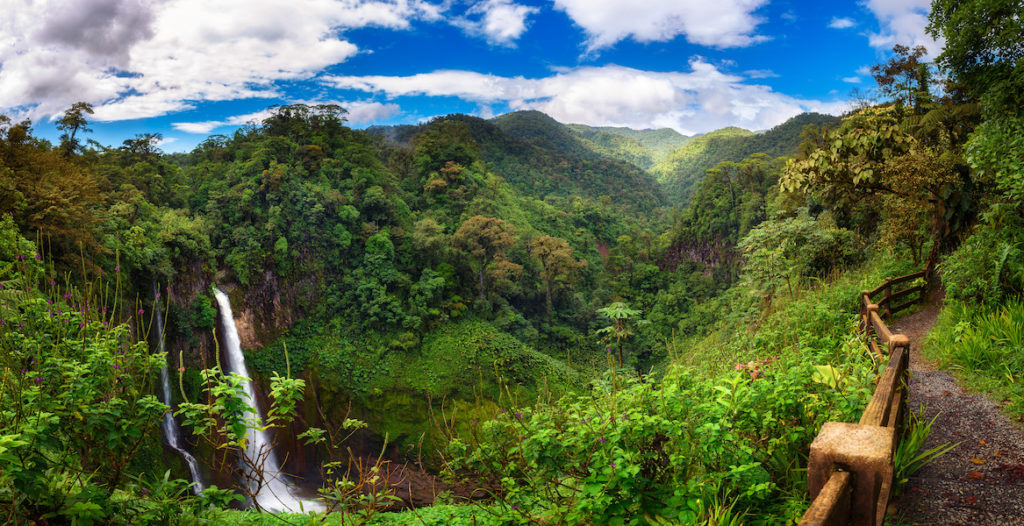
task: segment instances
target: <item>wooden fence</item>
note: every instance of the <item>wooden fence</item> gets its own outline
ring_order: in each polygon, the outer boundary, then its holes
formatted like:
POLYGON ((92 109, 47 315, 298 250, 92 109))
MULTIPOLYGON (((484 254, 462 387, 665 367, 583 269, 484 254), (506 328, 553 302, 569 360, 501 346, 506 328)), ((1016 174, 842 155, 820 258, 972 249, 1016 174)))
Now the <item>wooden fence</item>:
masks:
POLYGON ((891 316, 923 299, 927 286, 918 285, 894 292, 895 287, 928 277, 926 270, 889 280, 876 289, 861 292, 860 328, 866 334, 871 352, 881 360, 889 359, 880 377, 874 393, 858 424, 833 422, 826 423, 811 445, 808 466, 808 484, 812 504, 800 521, 801 526, 882 525, 885 516, 893 481, 893 459, 905 418, 910 342, 906 336, 892 333, 883 319, 891 322, 891 316), (884 292, 883 297, 876 302, 871 299, 884 292), (908 299, 916 293, 918 298, 908 299))

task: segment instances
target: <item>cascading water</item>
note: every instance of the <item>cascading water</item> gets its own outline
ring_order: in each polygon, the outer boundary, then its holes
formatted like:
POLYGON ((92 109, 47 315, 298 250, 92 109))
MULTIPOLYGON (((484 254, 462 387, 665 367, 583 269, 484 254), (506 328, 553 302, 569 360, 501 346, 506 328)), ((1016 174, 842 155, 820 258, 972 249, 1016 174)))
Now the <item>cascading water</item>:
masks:
MULTIPOLYGON (((198 496, 205 487, 203 483, 198 463, 194 456, 188 452, 182 441, 179 427, 173 416, 171 410, 163 415, 162 426, 163 432, 169 446, 179 455, 183 458, 189 470, 192 482, 192 490, 198 496)), ((159 298, 156 284, 154 284, 155 309, 157 329, 158 349, 159 353, 165 353, 165 344, 163 327, 162 310, 159 305, 159 298)), ((168 367, 169 356, 165 356, 165 363, 160 372, 160 377, 162 385, 162 402, 173 409, 169 374, 168 367)))
MULTIPOLYGON (((266 457, 263 466, 263 486, 255 497, 261 508, 273 511, 302 511, 323 509, 322 502, 303 499, 295 495, 294 490, 281 472, 277 457, 272 447, 273 442, 268 430, 250 429, 246 443, 246 455, 251 459, 257 460, 266 457)), ((220 290, 215 288, 214 293, 218 303, 226 349, 227 363, 227 370, 246 378, 250 378, 244 359, 228 296, 220 290)), ((262 422, 263 418, 256 399, 252 382, 248 380, 242 383, 249 403, 256 409, 256 414, 247 414, 245 419, 262 422)), ((249 473, 251 479, 255 478, 252 473, 249 473)), ((251 489, 255 489, 254 482, 251 489)))

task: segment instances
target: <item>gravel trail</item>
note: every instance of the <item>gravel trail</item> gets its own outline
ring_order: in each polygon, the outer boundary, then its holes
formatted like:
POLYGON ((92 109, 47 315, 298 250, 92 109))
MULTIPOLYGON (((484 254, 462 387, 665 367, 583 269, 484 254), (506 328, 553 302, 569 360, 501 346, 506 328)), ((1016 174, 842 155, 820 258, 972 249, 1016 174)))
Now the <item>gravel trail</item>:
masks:
POLYGON ((949 372, 939 370, 921 355, 921 343, 934 324, 941 307, 941 299, 919 311, 901 319, 893 326, 894 332, 906 334, 911 342, 910 368, 911 372, 909 407, 915 414, 922 408, 927 419, 937 418, 924 449, 945 443, 961 443, 957 447, 918 471, 905 486, 903 495, 895 504, 900 524, 931 525, 993 525, 1024 526, 1024 429, 1001 414, 998 405, 983 395, 964 391, 949 372))

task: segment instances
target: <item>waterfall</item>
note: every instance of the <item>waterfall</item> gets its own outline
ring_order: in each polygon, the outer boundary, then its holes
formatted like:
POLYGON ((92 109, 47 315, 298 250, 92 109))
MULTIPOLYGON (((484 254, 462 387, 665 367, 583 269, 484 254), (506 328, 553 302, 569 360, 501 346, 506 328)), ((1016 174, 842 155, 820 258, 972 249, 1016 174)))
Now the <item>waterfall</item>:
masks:
MULTIPOLYGON (((191 476, 193 493, 199 495, 205 487, 203 483, 197 460, 186 448, 181 437, 180 429, 172 414, 173 409, 168 364, 169 356, 165 355, 165 362, 160 371, 160 376, 162 387, 162 402, 172 409, 164 413, 161 425, 167 442, 171 449, 184 459, 191 476)), ((157 293, 158 287, 154 282, 154 302, 157 328, 158 352, 165 353, 164 325, 162 315, 162 311, 157 293)))
MULTIPOLYGON (((291 511, 295 512, 324 509, 321 502, 303 499, 295 495, 295 488, 285 479, 272 446, 273 442, 269 430, 250 429, 246 441, 246 454, 251 459, 265 458, 263 465, 264 485, 254 497, 262 508, 273 511, 291 511)), ((248 379, 250 378, 244 359, 229 300, 225 293, 215 287, 214 292, 218 303, 223 332, 227 362, 226 372, 233 372, 248 379)), ((246 420, 263 422, 251 380, 243 381, 244 393, 257 413, 246 415, 246 420)), ((250 488, 255 490, 255 482, 250 488)))

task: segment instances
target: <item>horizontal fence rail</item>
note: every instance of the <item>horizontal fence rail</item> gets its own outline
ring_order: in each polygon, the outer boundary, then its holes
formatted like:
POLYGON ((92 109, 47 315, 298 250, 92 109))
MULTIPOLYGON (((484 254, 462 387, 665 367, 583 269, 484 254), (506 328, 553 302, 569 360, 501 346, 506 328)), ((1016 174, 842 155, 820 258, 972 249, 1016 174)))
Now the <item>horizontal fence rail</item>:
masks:
POLYGON ((893 458, 906 416, 906 409, 910 343, 905 335, 893 334, 883 319, 890 320, 892 315, 924 299, 928 272, 922 271, 887 280, 873 291, 862 291, 860 305, 860 328, 867 338, 872 355, 880 361, 887 361, 874 392, 858 423, 827 422, 812 443, 808 463, 808 483, 810 496, 813 502, 800 521, 800 526, 880 526, 883 522, 893 484, 893 458), (918 297, 891 308, 892 303, 918 293, 918 297), (905 284, 912 286, 893 292, 894 288, 905 284), (877 303, 871 299, 883 293, 877 303))

